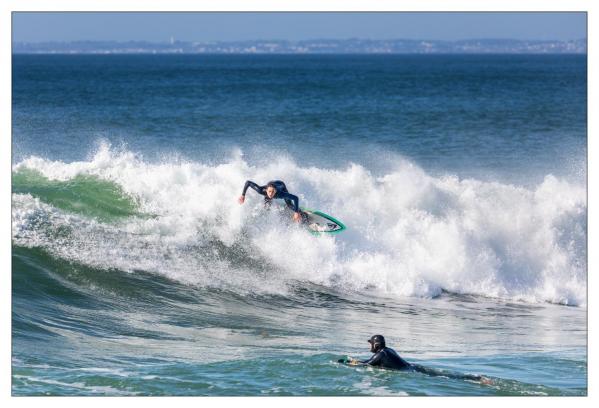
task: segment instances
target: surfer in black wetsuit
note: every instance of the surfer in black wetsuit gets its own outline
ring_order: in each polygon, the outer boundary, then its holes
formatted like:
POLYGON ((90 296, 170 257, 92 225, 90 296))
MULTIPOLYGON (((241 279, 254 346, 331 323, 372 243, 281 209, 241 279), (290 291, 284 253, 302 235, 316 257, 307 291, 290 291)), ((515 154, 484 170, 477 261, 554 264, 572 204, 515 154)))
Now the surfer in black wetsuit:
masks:
POLYGON ((391 369, 404 370, 411 369, 412 365, 400 357, 396 351, 386 346, 385 340, 382 335, 373 335, 368 341, 370 344, 370 351, 375 354, 370 358, 366 360, 360 360, 350 359, 349 364, 352 365, 368 365, 391 369))
POLYGON ((299 200, 297 196, 289 193, 285 185, 285 183, 279 180, 271 181, 264 186, 260 186, 252 181, 247 180, 244 186, 242 194, 237 201, 241 204, 243 204, 245 200, 245 195, 248 188, 251 188, 259 194, 264 196, 264 202, 265 208, 269 208, 273 199, 283 199, 289 209, 293 211, 293 220, 300 223, 303 219, 302 213, 299 208, 299 200))
POLYGON ((368 341, 371 347, 370 351, 375 354, 369 359, 365 360, 359 360, 351 358, 338 360, 339 362, 351 365, 362 366, 366 365, 389 369, 399 370, 414 371, 433 376, 441 376, 449 378, 479 382, 487 385, 493 383, 490 379, 486 377, 478 375, 463 374, 447 372, 429 368, 416 364, 411 364, 400 357, 396 351, 386 346, 385 340, 382 335, 373 335, 368 341))

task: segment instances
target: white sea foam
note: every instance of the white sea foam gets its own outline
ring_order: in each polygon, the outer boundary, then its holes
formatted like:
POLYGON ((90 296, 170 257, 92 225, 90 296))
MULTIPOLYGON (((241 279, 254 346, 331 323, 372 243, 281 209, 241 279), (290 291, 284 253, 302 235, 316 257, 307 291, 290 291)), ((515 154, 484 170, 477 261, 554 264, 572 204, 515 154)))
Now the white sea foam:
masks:
POLYGON ((13 240, 19 245, 42 247, 56 255, 96 267, 154 271, 185 282, 201 285, 222 285, 243 291, 284 291, 288 281, 304 280, 351 290, 369 289, 393 296, 436 296, 443 290, 504 298, 586 305, 586 186, 548 175, 534 188, 448 176, 435 178, 408 161, 398 159, 396 167, 379 178, 362 165, 350 164, 346 169, 304 168, 288 157, 260 167, 247 163, 237 151, 229 160, 217 165, 170 160, 155 165, 128 151, 116 151, 104 144, 89 161, 66 163, 31 157, 13 166, 13 172, 25 168, 37 170, 49 179, 67 180, 81 174, 92 175, 116 183, 139 203, 140 211, 157 217, 131 217, 116 224, 106 224, 58 210, 26 194, 13 194, 13 240), (347 224, 348 230, 335 237, 314 237, 301 228, 282 222, 275 212, 262 211, 262 198, 250 191, 242 207, 236 201, 247 178, 263 184, 272 179, 284 179, 290 191, 300 196, 300 205, 330 213, 347 224), (67 239, 54 232, 61 226, 71 229, 67 239))

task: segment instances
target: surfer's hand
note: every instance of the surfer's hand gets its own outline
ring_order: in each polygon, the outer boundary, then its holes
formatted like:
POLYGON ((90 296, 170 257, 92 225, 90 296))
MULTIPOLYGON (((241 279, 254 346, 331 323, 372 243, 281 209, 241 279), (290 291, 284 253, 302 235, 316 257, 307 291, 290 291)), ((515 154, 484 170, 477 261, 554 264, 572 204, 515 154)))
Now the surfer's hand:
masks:
POLYGON ((241 195, 243 196, 240 196, 238 200, 239 204, 243 204, 245 199, 245 196, 241 195))
POLYGON ((301 220, 301 216, 299 212, 295 212, 293 215, 293 220, 296 222, 300 222, 301 220))

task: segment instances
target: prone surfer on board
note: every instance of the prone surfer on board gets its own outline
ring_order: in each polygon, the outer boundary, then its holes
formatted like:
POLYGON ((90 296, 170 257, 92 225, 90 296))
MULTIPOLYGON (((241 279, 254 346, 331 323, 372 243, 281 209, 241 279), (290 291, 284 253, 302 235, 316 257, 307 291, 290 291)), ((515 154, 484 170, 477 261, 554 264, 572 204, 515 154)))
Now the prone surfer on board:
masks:
POLYGON ((273 199, 283 199, 289 209, 293 210, 293 220, 297 222, 303 221, 304 216, 299 207, 299 200, 297 196, 289 193, 283 181, 278 180, 270 181, 265 186, 260 186, 252 181, 251 180, 247 180, 244 186, 242 194, 238 200, 239 204, 243 204, 245 200, 245 195, 248 188, 251 188, 259 194, 264 196, 264 202, 265 208, 269 208, 273 199))
POLYGON ((381 335, 373 335, 368 341, 370 344, 370 351, 375 354, 370 358, 366 360, 358 360, 350 357, 346 360, 339 360, 339 362, 346 363, 350 365, 366 365, 377 366, 382 368, 386 368, 400 370, 412 369, 412 365, 400 357, 398 353, 394 350, 392 348, 386 347, 385 338, 381 335))
POLYGON ((368 341, 370 344, 370 351, 375 354, 370 358, 366 360, 360 360, 349 357, 345 359, 340 359, 338 362, 354 366, 374 366, 384 368, 397 370, 414 371, 433 376, 442 376, 457 379, 474 381, 485 385, 492 384, 491 379, 478 375, 474 375, 453 373, 432 369, 416 364, 410 363, 401 358, 397 352, 391 348, 387 347, 383 335, 373 335, 368 341))

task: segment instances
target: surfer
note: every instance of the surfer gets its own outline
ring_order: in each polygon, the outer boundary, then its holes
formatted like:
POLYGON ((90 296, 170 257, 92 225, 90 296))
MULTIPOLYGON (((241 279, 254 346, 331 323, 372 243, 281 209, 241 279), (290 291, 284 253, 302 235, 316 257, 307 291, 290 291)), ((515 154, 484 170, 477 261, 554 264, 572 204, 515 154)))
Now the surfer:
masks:
POLYGON ((400 370, 412 369, 412 365, 400 357, 398 353, 394 350, 392 348, 386 347, 385 338, 381 335, 373 335, 368 341, 370 344, 370 351, 375 354, 370 358, 366 360, 360 360, 349 358, 348 364, 353 365, 366 365, 377 366, 382 368, 386 368, 400 370))
POLYGON ((242 194, 238 200, 239 204, 243 204, 245 200, 245 195, 248 188, 251 188, 259 194, 264 196, 264 202, 265 208, 269 208, 273 199, 283 199, 289 209, 293 211, 293 220, 297 222, 301 222, 303 218, 302 213, 299 208, 299 200, 297 196, 289 193, 283 181, 278 180, 270 181, 265 186, 260 186, 252 181, 251 180, 247 180, 244 186, 242 194))
POLYGON ((370 351, 375 354, 370 358, 366 360, 360 360, 349 357, 338 361, 342 363, 355 366, 373 366, 396 370, 414 371, 433 376, 440 376, 457 379, 474 381, 485 385, 492 384, 491 380, 485 376, 454 373, 428 368, 417 364, 410 363, 401 358, 397 352, 391 348, 387 347, 383 335, 373 335, 368 341, 370 344, 370 351))

